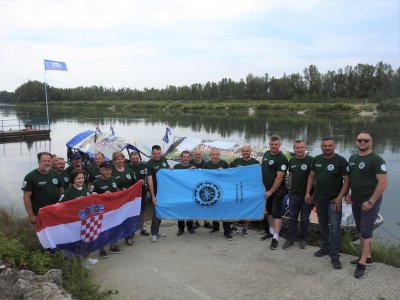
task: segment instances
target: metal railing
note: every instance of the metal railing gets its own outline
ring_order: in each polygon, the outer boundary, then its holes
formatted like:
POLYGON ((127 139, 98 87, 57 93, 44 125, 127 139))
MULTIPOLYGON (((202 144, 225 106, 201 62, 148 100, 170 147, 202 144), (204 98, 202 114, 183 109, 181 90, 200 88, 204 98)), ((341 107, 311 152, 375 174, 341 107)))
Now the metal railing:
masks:
POLYGON ((29 128, 32 130, 50 130, 50 125, 47 121, 46 119, 28 119, 24 120, 16 119, 12 119, 8 120, 0 120, 0 131, 4 132, 7 131, 18 131, 25 130, 29 128))

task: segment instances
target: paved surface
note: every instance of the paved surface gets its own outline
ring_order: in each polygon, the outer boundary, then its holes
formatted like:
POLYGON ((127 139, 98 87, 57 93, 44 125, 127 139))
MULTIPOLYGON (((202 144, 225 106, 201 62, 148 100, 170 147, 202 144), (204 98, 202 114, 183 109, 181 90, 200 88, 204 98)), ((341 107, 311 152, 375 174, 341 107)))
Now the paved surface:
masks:
MULTIPOLYGON (((116 289, 119 293, 113 299, 324 299, 400 299, 400 269, 377 263, 373 266, 367 267, 367 276, 360 280, 353 278, 354 266, 349 263, 355 256, 342 255, 343 270, 334 270, 328 257, 317 258, 312 255, 319 248, 311 247, 301 250, 297 244, 288 250, 281 249, 284 239, 280 239, 279 249, 274 251, 269 249, 270 241, 259 241, 260 233, 249 230, 250 236, 235 235, 233 241, 227 241, 222 234, 209 235, 209 230, 202 227, 198 228, 195 234, 184 233, 180 238, 176 236, 177 228, 176 223, 162 221, 161 232, 168 235, 164 238, 159 238, 159 242, 151 242, 150 238, 137 235, 134 244, 131 248, 120 241, 124 253, 111 255, 107 260, 100 260, 98 264, 92 267, 95 279, 105 289, 116 289)), ((97 257, 97 253, 93 253, 93 257, 97 257)))

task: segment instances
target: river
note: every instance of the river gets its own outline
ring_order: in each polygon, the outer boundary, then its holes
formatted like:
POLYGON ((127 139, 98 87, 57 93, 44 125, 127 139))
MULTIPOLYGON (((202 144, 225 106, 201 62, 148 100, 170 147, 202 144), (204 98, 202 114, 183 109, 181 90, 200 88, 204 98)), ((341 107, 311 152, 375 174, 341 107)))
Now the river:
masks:
MULTIPOLYGON (((269 135, 279 135, 282 140, 282 150, 291 150, 293 140, 300 138, 305 140, 311 155, 320 154, 319 144, 322 137, 332 134, 337 142, 336 152, 347 158, 355 151, 355 135, 362 129, 370 131, 374 139, 374 150, 386 160, 388 169, 389 185, 385 192, 381 212, 384 217, 384 224, 375 232, 384 239, 398 244, 400 235, 400 203, 397 199, 397 192, 400 185, 400 136, 399 132, 400 120, 399 116, 353 117, 338 115, 312 116, 298 115, 286 116, 282 115, 221 111, 213 113, 163 112, 156 111, 115 112, 111 110, 98 110, 94 107, 80 108, 64 111, 50 111, 51 121, 51 141, 23 142, 0 144, 0 206, 9 208, 20 214, 24 214, 22 199, 21 185, 24 175, 37 166, 36 154, 41 151, 48 151, 62 157, 66 157, 66 142, 76 134, 88 129, 94 129, 97 121, 103 131, 108 131, 111 124, 114 128, 116 135, 143 142, 147 145, 159 144, 163 146, 162 138, 165 132, 166 123, 170 126, 173 136, 184 136, 222 140, 257 145, 267 143, 269 135)), ((0 120, 11 119, 26 119, 46 116, 45 110, 41 108, 16 110, 14 106, 0 105, 0 120)))

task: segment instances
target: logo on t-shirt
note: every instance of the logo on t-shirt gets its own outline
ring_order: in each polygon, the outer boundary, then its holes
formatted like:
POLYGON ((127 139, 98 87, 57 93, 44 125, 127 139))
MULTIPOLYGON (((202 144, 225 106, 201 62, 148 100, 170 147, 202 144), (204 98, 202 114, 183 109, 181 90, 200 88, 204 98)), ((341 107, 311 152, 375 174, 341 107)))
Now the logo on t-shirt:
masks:
POLYGON ((113 188, 117 188, 117 185, 114 181, 112 184, 113 188))
POLYGON ((365 168, 365 163, 364 162, 360 162, 359 165, 359 169, 361 169, 365 168))
POLYGON ((272 165, 274 162, 274 160, 269 160, 269 165, 272 165))
POLYGON ((334 170, 334 165, 333 164, 329 164, 327 167, 327 170, 330 171, 334 170))
POLYGON ((381 165, 381 170, 386 172, 387 170, 386 165, 384 164, 381 165))
POLYGON ((162 162, 164 163, 162 163, 163 167, 166 167, 166 163, 162 162))
POLYGON ((24 181, 23 180, 21 189, 24 189, 26 187, 27 183, 28 182, 24 181))
POLYGON ((285 171, 286 169, 286 165, 282 165, 281 168, 282 171, 285 171))
POLYGON ((69 178, 68 177, 64 177, 64 181, 67 182, 69 182, 69 178))
POLYGON ((131 179, 131 175, 129 173, 128 175, 127 173, 126 178, 131 179))
POLYGON ((301 170, 305 171, 306 169, 307 171, 307 165, 306 164, 302 164, 301 166, 301 170))

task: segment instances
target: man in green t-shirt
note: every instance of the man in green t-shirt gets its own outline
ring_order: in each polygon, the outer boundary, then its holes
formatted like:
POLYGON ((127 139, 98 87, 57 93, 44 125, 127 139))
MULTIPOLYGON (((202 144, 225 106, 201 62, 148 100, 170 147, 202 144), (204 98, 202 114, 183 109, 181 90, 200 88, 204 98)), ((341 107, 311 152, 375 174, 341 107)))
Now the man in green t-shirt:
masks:
MULTIPOLYGON (((213 148, 210 152, 210 160, 205 163, 204 168, 205 169, 209 169, 218 170, 225 169, 229 168, 229 164, 224 160, 220 159, 220 152, 217 148, 213 148)), ((224 235, 228 240, 232 240, 233 239, 231 231, 231 222, 223 222, 224 235)), ((220 227, 219 221, 213 221, 212 223, 213 229, 208 233, 213 234, 219 231, 220 227)))
POLYGON ((333 268, 337 269, 341 269, 342 265, 339 259, 340 255, 341 235, 341 219, 342 215, 341 210, 343 198, 347 192, 349 184, 348 168, 348 164, 345 158, 335 153, 335 143, 332 137, 325 137, 321 143, 321 149, 323 153, 315 157, 313 162, 311 171, 307 183, 307 187, 305 199, 307 202, 311 201, 311 191, 314 186, 314 199, 316 206, 321 236, 321 248, 313 254, 317 257, 321 257, 329 254, 333 268))
POLYGON ((151 234, 144 229, 144 214, 146 206, 146 200, 148 191, 147 178, 148 171, 145 163, 141 161, 141 157, 137 151, 132 151, 129 155, 129 159, 130 161, 128 165, 131 169, 137 181, 143 180, 142 193, 141 202, 140 225, 140 234, 144 236, 148 236, 151 234))
POLYGON ((99 165, 102 163, 105 161, 105 157, 103 153, 99 152, 98 151, 95 155, 94 160, 94 164, 89 170, 88 182, 90 183, 101 176, 99 165))
POLYGON ((288 166, 288 161, 285 155, 280 150, 281 142, 279 136, 271 136, 269 140, 269 146, 270 150, 266 151, 262 159, 262 178, 265 190, 266 206, 267 216, 265 220, 265 225, 266 235, 260 238, 262 240, 266 240, 272 238, 270 249, 275 251, 278 247, 279 234, 282 226, 282 204, 284 196, 287 194, 287 190, 285 181, 285 177, 288 166))
POLYGON ((70 179, 68 174, 65 169, 65 162, 64 158, 59 157, 58 159, 57 170, 56 170, 59 175, 62 182, 64 191, 70 186, 70 179))
POLYGON ((41 207, 57 203, 60 196, 63 192, 62 182, 57 172, 51 169, 52 165, 51 154, 47 152, 41 152, 37 154, 38 162, 38 168, 32 171, 26 175, 22 183, 23 197, 24 204, 30 223, 35 224, 36 222, 38 213, 41 207))
POLYGON ((161 169, 166 169, 170 168, 169 164, 165 158, 161 156, 161 147, 158 145, 152 145, 152 154, 150 159, 147 163, 147 171, 148 169, 147 180, 148 186, 154 207, 153 215, 151 225, 151 238, 153 242, 157 242, 159 234, 159 228, 161 223, 161 219, 159 219, 156 215, 155 207, 156 203, 157 184, 157 180, 156 173, 161 169))
MULTIPOLYGON (((174 170, 191 169, 192 165, 190 163, 190 152, 186 150, 183 150, 181 154, 181 162, 177 164, 174 166, 174 170)), ((184 232, 185 224, 185 220, 179 220, 178 223, 178 229, 177 236, 181 236, 184 232)), ((186 225, 189 233, 193 234, 195 231, 193 227, 193 220, 186 220, 186 225)))
POLYGON ((294 243, 296 236, 298 219, 300 213, 300 241, 299 245, 302 250, 306 247, 306 239, 309 223, 309 218, 312 207, 311 203, 305 202, 305 196, 307 184, 307 180, 310 172, 313 161, 313 157, 307 154, 304 140, 296 140, 293 144, 293 149, 295 154, 289 161, 289 178, 288 182, 289 186, 289 217, 290 217, 287 236, 287 240, 283 246, 283 249, 288 249, 295 244, 294 243))
POLYGON ((68 173, 68 177, 69 175, 70 177, 72 170, 76 169, 83 170, 85 173, 85 181, 86 185, 88 183, 89 175, 89 169, 85 166, 84 166, 82 162, 82 158, 79 152, 73 152, 71 156, 71 163, 73 164, 66 168, 66 172, 68 173))
POLYGON ((351 155, 349 160, 350 178, 350 185, 351 195, 346 195, 346 203, 352 203, 352 208, 357 230, 360 234, 361 242, 361 256, 357 259, 350 262, 357 265, 354 276, 359 279, 364 277, 366 273, 366 265, 372 265, 373 261, 371 253, 373 227, 379 211, 382 200, 382 196, 384 191, 387 186, 387 173, 385 161, 378 155, 372 151, 372 138, 370 134, 366 132, 362 132, 357 135, 356 144, 358 149, 358 153, 351 155))
MULTIPOLYGON (((251 154, 252 150, 250 146, 251 145, 243 145, 241 148, 241 157, 236 159, 230 163, 230 167, 232 168, 246 166, 257 164, 259 164, 259 161, 252 157, 251 154)), ((243 226, 242 233, 243 237, 248 235, 248 227, 250 223, 250 221, 244 221, 243 226)), ((235 233, 238 232, 237 227, 237 222, 233 222, 233 231, 231 232, 235 233)))

